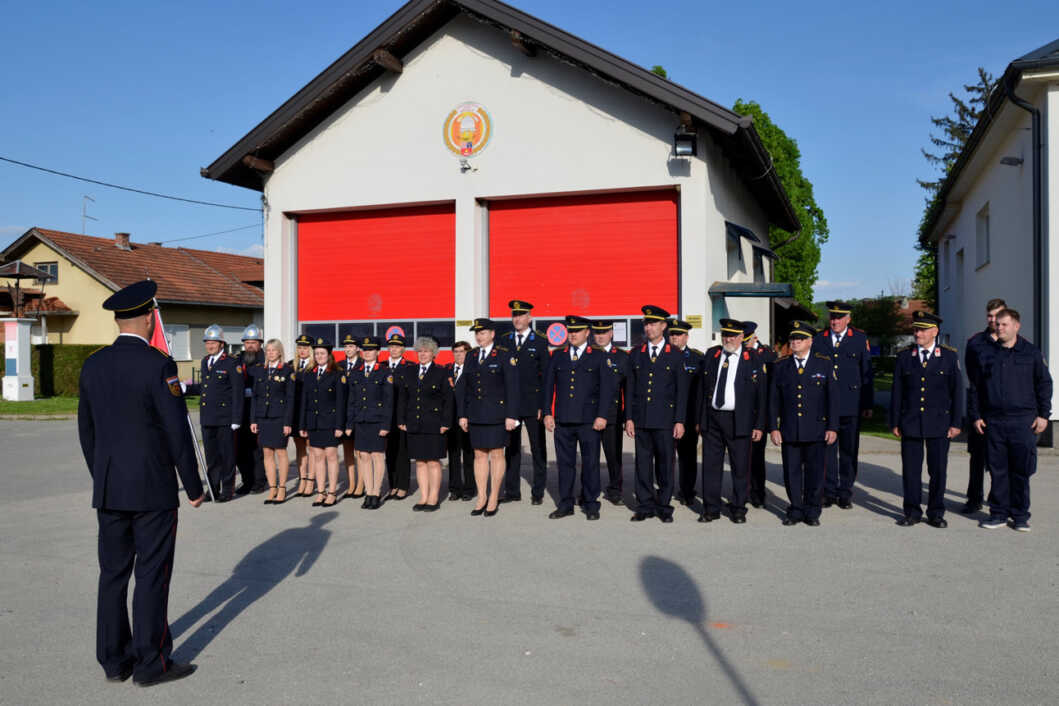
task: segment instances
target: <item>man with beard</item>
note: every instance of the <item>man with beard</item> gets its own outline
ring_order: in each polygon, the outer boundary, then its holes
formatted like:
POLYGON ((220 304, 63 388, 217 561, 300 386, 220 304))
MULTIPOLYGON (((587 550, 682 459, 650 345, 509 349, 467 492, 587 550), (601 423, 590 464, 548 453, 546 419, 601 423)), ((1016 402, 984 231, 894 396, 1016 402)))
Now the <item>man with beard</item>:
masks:
POLYGON ((257 436, 250 429, 251 422, 250 413, 254 379, 251 369, 263 367, 264 359, 261 348, 264 340, 262 330, 256 324, 249 324, 242 334, 243 351, 235 357, 237 362, 242 365, 244 376, 244 400, 241 425, 236 434, 236 463, 242 479, 242 484, 236 492, 237 495, 244 495, 250 492, 257 494, 264 492, 268 486, 264 471, 263 452, 258 443, 257 436))
MULTIPOLYGON (((977 433, 969 433, 967 437, 967 448, 969 455, 969 477, 965 505, 959 510, 963 514, 974 514, 982 508, 984 493, 984 476, 988 465, 985 436, 977 433)), ((969 338, 965 350, 965 368, 969 381, 976 375, 980 364, 979 359, 983 347, 997 340, 996 329, 996 317, 1007 305, 1003 299, 993 298, 986 304, 987 327, 969 338)))

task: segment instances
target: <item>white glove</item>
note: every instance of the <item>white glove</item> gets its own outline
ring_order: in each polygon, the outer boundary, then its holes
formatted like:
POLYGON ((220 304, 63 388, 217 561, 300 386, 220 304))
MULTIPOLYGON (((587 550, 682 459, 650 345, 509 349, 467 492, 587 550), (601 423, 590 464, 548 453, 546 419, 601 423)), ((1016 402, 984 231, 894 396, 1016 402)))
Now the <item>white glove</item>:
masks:
POLYGON ((182 393, 186 393, 187 391, 187 387, 185 383, 184 382, 180 382, 181 391, 182 393))
POLYGON ((231 424, 231 430, 233 430, 234 431, 239 429, 241 425, 239 424, 231 424))

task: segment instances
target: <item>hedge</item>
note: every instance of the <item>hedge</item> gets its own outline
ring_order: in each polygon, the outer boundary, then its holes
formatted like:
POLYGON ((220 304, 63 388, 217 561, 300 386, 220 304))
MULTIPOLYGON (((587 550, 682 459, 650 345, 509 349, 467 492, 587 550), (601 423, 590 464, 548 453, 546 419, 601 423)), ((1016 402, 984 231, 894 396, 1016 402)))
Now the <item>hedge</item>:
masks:
POLYGON ((37 397, 67 396, 74 397, 79 395, 78 385, 81 368, 84 362, 91 354, 100 349, 102 345, 40 344, 32 347, 31 365, 37 397))

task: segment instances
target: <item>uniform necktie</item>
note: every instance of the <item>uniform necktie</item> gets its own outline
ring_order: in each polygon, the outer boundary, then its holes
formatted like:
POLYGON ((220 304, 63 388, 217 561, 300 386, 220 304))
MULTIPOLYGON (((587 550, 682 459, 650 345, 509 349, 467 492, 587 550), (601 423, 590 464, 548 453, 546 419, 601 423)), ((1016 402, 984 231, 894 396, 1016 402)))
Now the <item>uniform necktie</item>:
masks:
POLYGON ((324 373, 324 369, 322 368, 318 368, 317 371, 318 375, 318 379, 319 381, 322 377, 324 373))
POLYGON ((460 377, 462 370, 462 366, 460 365, 455 365, 454 368, 455 374, 455 378, 457 381, 460 377))
POLYGON ((578 360, 578 350, 577 348, 573 348, 571 349, 572 355, 572 361, 575 362, 578 360))
POLYGON ((486 354, 484 349, 481 349, 480 352, 479 358, 479 362, 480 364, 484 362, 485 356, 486 354))
POLYGON ((214 365, 214 359, 212 356, 209 360, 208 365, 208 372, 211 372, 214 365))
POLYGON ((795 360, 799 375, 804 373, 805 359, 798 359, 796 356, 795 360))
POLYGON ((658 347, 653 345, 652 344, 651 349, 650 359, 653 364, 656 361, 658 352, 658 347))
POLYGON ((419 380, 422 381, 425 376, 427 370, 426 366, 421 366, 420 369, 419 376, 419 380))
POLYGON ((921 362, 924 368, 928 362, 929 352, 925 349, 921 349, 921 362))
POLYGON ((729 364, 729 358, 731 354, 725 352, 723 361, 721 366, 721 370, 716 387, 715 394, 715 407, 720 408, 724 406, 726 402, 726 389, 729 364))
POLYGON ((366 364, 364 368, 364 375, 367 379, 370 375, 372 370, 372 366, 367 364, 366 364))
POLYGON ((517 350, 520 350, 523 342, 523 334, 519 333, 518 335, 517 333, 517 350))

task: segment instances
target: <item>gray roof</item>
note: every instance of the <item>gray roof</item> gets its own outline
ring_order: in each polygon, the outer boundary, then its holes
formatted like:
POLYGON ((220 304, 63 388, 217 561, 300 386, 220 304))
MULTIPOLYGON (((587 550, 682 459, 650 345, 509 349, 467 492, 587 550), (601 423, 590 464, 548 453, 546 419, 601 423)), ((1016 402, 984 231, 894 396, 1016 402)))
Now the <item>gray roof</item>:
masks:
POLYGON ((497 0, 411 0, 295 94, 200 173, 205 177, 260 191, 264 188, 262 176, 242 161, 246 155, 268 160, 276 159, 341 106, 386 71, 373 56, 381 47, 399 58, 405 56, 440 27, 463 12, 507 31, 519 33, 526 46, 545 51, 645 98, 690 115, 697 124, 708 129, 775 226, 791 232, 800 230, 799 220, 749 117, 740 115, 681 86, 497 0))

